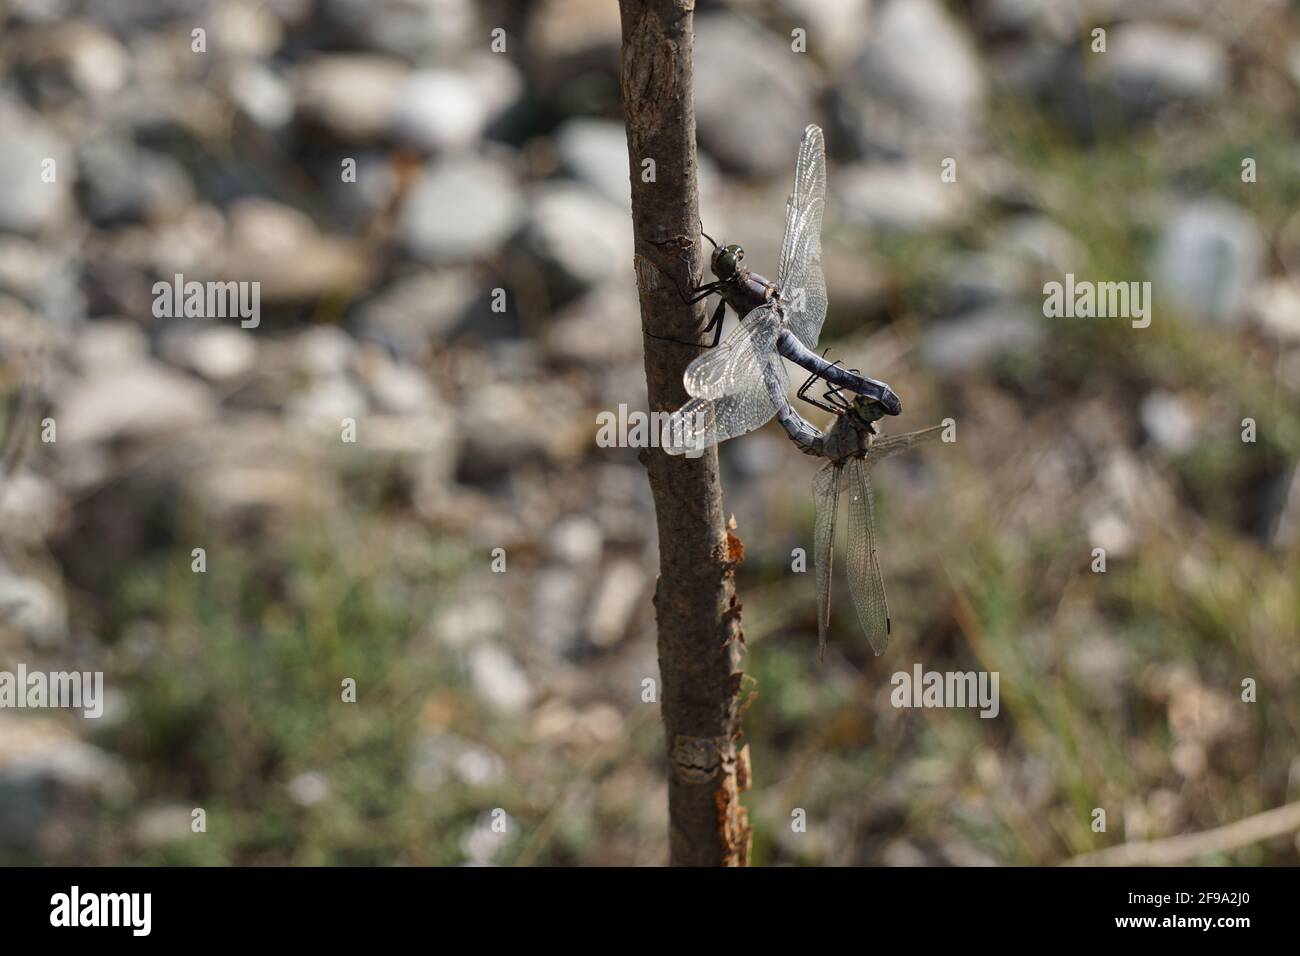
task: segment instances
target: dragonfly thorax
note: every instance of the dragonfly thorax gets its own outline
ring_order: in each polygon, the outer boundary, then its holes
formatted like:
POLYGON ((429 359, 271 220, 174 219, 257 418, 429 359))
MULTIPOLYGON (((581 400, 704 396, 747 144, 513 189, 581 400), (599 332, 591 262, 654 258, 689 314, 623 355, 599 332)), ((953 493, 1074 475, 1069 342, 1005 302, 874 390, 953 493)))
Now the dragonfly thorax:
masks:
POLYGON ((853 412, 849 411, 839 415, 824 437, 822 448, 822 456, 834 462, 839 462, 854 457, 862 456, 870 446, 874 432, 874 426, 858 418, 853 412))

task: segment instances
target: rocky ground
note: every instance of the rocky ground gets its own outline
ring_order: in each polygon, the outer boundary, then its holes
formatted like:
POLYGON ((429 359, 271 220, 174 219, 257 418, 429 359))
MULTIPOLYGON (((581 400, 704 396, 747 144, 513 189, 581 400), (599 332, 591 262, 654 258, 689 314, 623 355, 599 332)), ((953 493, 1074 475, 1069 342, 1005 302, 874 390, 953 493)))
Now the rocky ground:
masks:
MULTIPOLYGON (((597 412, 645 405, 631 249, 627 155, 618 105, 618 10, 607 0, 248 0, 3 0, 0 39, 0 667, 104 670, 110 698, 100 721, 0 711, 0 860, 78 862, 657 863, 666 855, 659 713, 641 695, 656 671, 651 607, 656 548, 650 496, 634 450, 596 447, 597 412), (155 317, 153 283, 174 277, 260 282, 261 322, 155 317), (343 677, 357 680, 357 704, 338 700, 343 677), (193 808, 207 810, 207 832, 191 832, 193 808)), ((774 271, 794 152, 807 122, 824 125, 832 161, 825 238, 832 353, 901 391, 909 429, 954 416, 959 442, 880 470, 885 569, 899 638, 878 660, 837 605, 831 659, 816 667, 813 582, 789 571, 791 548, 810 546, 810 464, 771 429, 725 447, 724 488, 748 554, 740 579, 756 697, 749 711, 757 861, 805 863, 1048 863, 1116 842, 1210 827, 1298 798, 1300 456, 1300 11, 1285 2, 938 0, 699 2, 696 69, 703 217, 711 234, 744 244, 754 269, 774 271), (1002 672, 1002 720, 893 710, 887 675, 912 664, 1002 672), (1066 275, 1153 283, 1154 322, 1043 318, 1043 284, 1066 275), (1090 830, 1094 806, 1110 808, 1109 833, 1090 830), (1238 702, 1245 677, 1260 682, 1258 704, 1238 702), (1096 546, 1111 562, 1105 576, 1088 569, 1096 546)), ((1297 847, 1283 839, 1232 859, 1295 863, 1297 847)))

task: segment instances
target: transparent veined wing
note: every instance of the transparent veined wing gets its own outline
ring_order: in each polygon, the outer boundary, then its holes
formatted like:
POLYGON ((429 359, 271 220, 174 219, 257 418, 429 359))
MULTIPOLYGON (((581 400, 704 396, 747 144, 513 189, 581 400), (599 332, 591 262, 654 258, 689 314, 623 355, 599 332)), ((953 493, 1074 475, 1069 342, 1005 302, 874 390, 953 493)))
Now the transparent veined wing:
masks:
POLYGON ((780 331, 779 319, 771 304, 764 304, 745 315, 736 329, 717 347, 699 356, 689 364, 683 376, 684 387, 691 397, 714 400, 762 384, 762 369, 774 351, 780 331))
POLYGON ((926 442, 938 439, 942 434, 946 426, 938 425, 904 434, 881 437, 874 440, 866 453, 866 460, 868 467, 893 454, 912 449, 926 442))
POLYGON ((829 461, 815 475, 813 483, 814 498, 816 509, 814 551, 818 608, 818 628, 819 656, 824 657, 830 614, 830 598, 834 543, 839 491, 843 466, 829 461))
POLYGON ((891 626, 877 543, 874 516, 874 499, 869 472, 878 462, 892 455, 940 438, 946 426, 940 425, 898 435, 881 437, 874 440, 862 459, 851 459, 847 466, 850 486, 847 569, 850 589, 861 625, 876 655, 882 654, 889 642, 891 626))
POLYGON ((888 644, 890 636, 890 620, 875 536, 874 504, 870 477, 862 459, 851 459, 846 467, 850 483, 847 567, 849 586, 861 625, 876 655, 882 654, 888 644))
POLYGON ((821 263, 821 233, 826 193, 826 167, 823 132, 818 126, 810 125, 806 129, 801 143, 796 167, 793 192, 788 199, 785 231, 778 274, 778 287, 785 302, 785 318, 793 333, 809 349, 816 348, 829 303, 821 263))
POLYGON ((684 375, 684 386, 692 398, 675 413, 671 439, 664 449, 671 454, 680 454, 741 435, 760 427, 773 417, 786 399, 788 384, 781 360, 774 347, 781 325, 772 306, 764 305, 751 311, 721 345, 692 361, 684 375))

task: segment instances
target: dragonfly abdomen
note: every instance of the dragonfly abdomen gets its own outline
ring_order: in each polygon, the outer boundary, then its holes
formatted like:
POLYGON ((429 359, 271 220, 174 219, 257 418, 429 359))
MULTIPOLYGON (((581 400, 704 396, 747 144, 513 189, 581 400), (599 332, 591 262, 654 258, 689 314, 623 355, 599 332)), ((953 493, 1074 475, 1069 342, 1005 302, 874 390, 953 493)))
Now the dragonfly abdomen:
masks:
POLYGON ((823 457, 825 435, 796 412, 786 400, 778 410, 777 419, 793 443, 805 454, 815 457, 823 457))
POLYGON ((860 395, 864 395, 877 401, 891 414, 898 414, 901 410, 901 400, 886 383, 866 377, 828 361, 805 346, 789 328, 782 328, 777 339, 777 348, 780 354, 806 369, 817 374, 830 384, 842 387, 860 395))

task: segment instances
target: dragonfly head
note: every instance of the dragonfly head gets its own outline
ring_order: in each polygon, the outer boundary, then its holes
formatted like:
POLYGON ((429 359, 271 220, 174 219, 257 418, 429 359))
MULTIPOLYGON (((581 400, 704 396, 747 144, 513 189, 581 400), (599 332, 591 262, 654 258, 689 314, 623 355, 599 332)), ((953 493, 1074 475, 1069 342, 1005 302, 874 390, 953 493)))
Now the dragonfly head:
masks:
POLYGON ((718 279, 725 281, 735 276, 740 262, 744 257, 744 251, 741 246, 733 243, 717 247, 713 251, 710 265, 711 270, 718 279))
POLYGON ((875 423, 889 413, 888 409, 875 399, 864 395, 858 395, 850 408, 850 414, 871 434, 876 434, 875 423))

